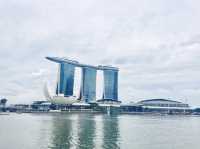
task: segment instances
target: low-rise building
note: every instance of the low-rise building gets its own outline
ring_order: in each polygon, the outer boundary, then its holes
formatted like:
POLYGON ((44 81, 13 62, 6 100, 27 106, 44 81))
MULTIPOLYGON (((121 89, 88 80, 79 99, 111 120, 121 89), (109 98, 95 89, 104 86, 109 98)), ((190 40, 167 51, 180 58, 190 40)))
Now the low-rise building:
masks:
POLYGON ((140 104, 132 103, 134 102, 126 104, 121 104, 120 109, 121 113, 136 113, 143 112, 143 109, 141 105, 140 104))
POLYGON ((31 105, 31 110, 34 111, 49 111, 50 109, 51 103, 47 101, 34 101, 31 105))
POLYGON ((178 101, 171 100, 167 99, 149 99, 147 100, 143 100, 138 102, 137 104, 138 104, 142 105, 143 111, 146 112, 159 112, 163 113, 161 112, 168 113, 187 113, 191 112, 190 106, 188 104, 178 101))

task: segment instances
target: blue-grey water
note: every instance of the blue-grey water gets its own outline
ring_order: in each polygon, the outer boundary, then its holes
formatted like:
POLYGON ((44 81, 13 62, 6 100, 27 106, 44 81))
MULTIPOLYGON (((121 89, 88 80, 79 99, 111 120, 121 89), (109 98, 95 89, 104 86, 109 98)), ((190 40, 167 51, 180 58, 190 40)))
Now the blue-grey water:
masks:
POLYGON ((200 117, 194 116, 164 116, 124 115, 112 116, 100 114, 77 114, 67 113, 63 114, 59 113, 51 114, 15 114, 13 113, 9 115, 0 115, 0 149, 66 149, 70 148, 79 149, 93 149, 91 148, 99 149, 103 148, 108 149, 115 149, 119 148, 126 149, 200 149, 200 117))

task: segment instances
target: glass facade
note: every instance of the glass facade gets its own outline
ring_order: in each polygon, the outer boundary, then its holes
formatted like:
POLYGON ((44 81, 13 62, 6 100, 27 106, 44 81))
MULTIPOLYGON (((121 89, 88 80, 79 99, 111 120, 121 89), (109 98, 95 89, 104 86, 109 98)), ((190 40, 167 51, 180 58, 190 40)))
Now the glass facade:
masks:
POLYGON ((118 71, 114 70, 104 70, 104 86, 103 99, 108 99, 118 101, 118 71))
POLYGON ((94 68, 87 67, 83 67, 82 70, 81 91, 81 97, 84 101, 88 103, 88 102, 96 100, 96 76, 97 70, 94 68))
POLYGON ((74 61, 61 57, 62 58, 54 57, 45 57, 49 60, 54 62, 59 63, 59 67, 58 80, 56 87, 56 93, 57 95, 62 94, 64 94, 64 96, 73 96, 75 69, 76 67, 80 67, 82 70, 81 86, 80 91, 80 99, 81 99, 87 103, 96 100, 96 82, 97 70, 103 71, 104 77, 103 98, 103 99, 108 100, 118 101, 118 68, 113 67, 109 66, 101 66, 103 65, 95 66, 82 64, 76 61, 74 61))
POLYGON ((64 96, 71 96, 73 95, 74 81, 75 66, 71 64, 64 63, 60 63, 59 72, 59 76, 58 83, 56 91, 56 93, 60 94, 64 94, 64 96))

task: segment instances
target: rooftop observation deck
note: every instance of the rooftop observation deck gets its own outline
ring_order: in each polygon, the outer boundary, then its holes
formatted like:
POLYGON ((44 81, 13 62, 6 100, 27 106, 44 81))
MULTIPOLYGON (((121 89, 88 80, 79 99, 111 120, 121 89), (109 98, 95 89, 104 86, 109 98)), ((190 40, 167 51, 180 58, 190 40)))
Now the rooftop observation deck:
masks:
POLYGON ((81 68, 86 67, 92 68, 98 70, 108 70, 119 71, 119 69, 117 67, 107 66, 100 65, 96 66, 85 64, 79 63, 78 61, 67 59, 69 58, 61 57, 46 57, 46 59, 47 59, 54 62, 59 63, 66 63, 74 65, 77 67, 83 67, 81 68))

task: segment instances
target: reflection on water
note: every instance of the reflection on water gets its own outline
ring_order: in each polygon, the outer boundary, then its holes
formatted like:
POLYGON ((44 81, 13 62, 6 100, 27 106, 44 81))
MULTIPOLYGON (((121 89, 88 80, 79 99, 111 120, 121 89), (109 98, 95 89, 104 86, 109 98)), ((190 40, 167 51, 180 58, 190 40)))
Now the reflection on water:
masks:
POLYGON ((88 114, 82 114, 76 115, 70 114, 66 114, 64 115, 60 115, 53 117, 52 123, 53 122, 51 141, 51 145, 49 145, 49 148, 56 149, 66 149, 70 148, 85 149, 102 148, 109 149, 115 149, 119 148, 118 140, 119 136, 118 123, 118 119, 117 117, 107 116, 88 114), (99 130, 103 132, 101 134, 99 130))
POLYGON ((95 132, 95 125, 94 116, 92 115, 87 115, 85 119, 84 116, 79 115, 78 124, 78 139, 77 148, 82 149, 94 148, 95 132))
POLYGON ((199 149, 200 131, 200 117, 196 116, 165 116, 131 115, 124 115, 112 116, 100 114, 68 113, 58 113, 52 114, 20 114, 0 115, 0 149, 48 149, 46 148, 55 149, 107 149, 165 149, 190 149, 188 148, 199 149))
POLYGON ((106 148, 111 149, 111 148, 115 149, 119 148, 119 144, 118 140, 119 138, 118 117, 113 116, 115 117, 109 116, 108 115, 104 117, 103 122, 103 135, 104 133, 103 142, 103 148, 106 148))
POLYGON ((72 121, 68 119, 64 118, 62 118, 59 114, 58 116, 54 116, 52 122, 53 122, 52 137, 51 135, 52 142, 52 146, 48 146, 53 149, 55 148, 55 149, 59 148, 58 149, 65 148, 67 148, 65 149, 70 148, 70 144, 72 139, 71 128, 72 130, 72 121))

